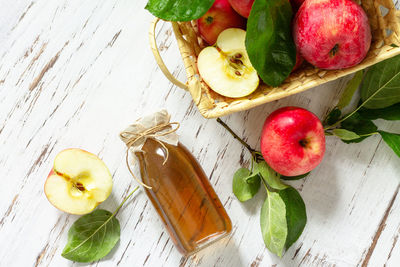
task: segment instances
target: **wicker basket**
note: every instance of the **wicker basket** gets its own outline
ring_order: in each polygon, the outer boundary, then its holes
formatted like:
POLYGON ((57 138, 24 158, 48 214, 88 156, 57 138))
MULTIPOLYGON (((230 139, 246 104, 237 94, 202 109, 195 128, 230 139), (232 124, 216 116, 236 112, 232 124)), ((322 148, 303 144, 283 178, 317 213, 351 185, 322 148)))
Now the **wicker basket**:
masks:
POLYGON ((262 83, 256 91, 250 95, 245 97, 235 99, 222 96, 212 91, 199 75, 197 67, 197 57, 200 52, 206 45, 202 39, 198 36, 197 28, 194 22, 172 22, 172 27, 174 32, 187 74, 187 83, 185 84, 179 81, 169 72, 160 56, 155 38, 155 29, 159 20, 157 18, 152 24, 150 30, 150 42, 153 53, 159 66, 167 78, 176 85, 190 92, 194 101, 202 115, 206 118, 213 118, 252 108, 256 106, 292 95, 350 74, 384 60, 400 54, 400 12, 397 11, 392 0, 361 0, 362 5, 368 16, 371 27, 372 37, 372 42, 370 50, 365 58, 361 63, 354 67, 342 70, 324 70, 318 69, 309 65, 304 67, 293 73, 278 87, 273 88, 262 83))

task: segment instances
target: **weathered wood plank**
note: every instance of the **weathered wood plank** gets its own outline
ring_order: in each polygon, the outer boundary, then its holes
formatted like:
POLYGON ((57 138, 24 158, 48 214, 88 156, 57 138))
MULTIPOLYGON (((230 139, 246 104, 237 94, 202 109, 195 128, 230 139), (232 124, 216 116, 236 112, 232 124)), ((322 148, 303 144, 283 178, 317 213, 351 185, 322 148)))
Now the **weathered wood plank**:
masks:
POLYGON ((399 242, 400 230, 399 216, 400 204, 400 198, 398 193, 395 200, 385 223, 376 247, 369 261, 370 266, 396 266, 400 261, 400 246, 399 242))
MULTIPOLYGON (((230 237, 186 260, 177 252, 145 194, 139 193, 118 215, 122 230, 121 241, 107 258, 91 265, 96 266, 248 266, 293 265, 316 266, 355 266, 369 259, 370 266, 380 265, 395 266, 399 264, 399 227, 398 216, 399 196, 394 197, 399 183, 399 160, 376 135, 357 145, 347 145, 331 137, 327 141, 327 154, 322 164, 305 180, 292 183, 301 193, 306 202, 309 223, 299 241, 280 259, 270 254, 264 247, 259 228, 259 211, 266 194, 261 192, 252 200, 246 203, 237 202, 231 191, 231 179, 234 172, 240 165, 248 165, 249 154, 213 120, 206 120, 199 115, 188 94, 168 82, 156 65, 149 48, 147 30, 152 17, 143 8, 147 1, 112 0, 86 1, 19 1, 15 4, 4 0, 5 6, 13 7, 0 10, 0 40, 0 146, 0 174, 6 186, 0 187, 0 240, 13 240, 0 245, 0 262, 6 266, 63 266, 76 265, 59 256, 66 241, 68 228, 77 217, 59 212, 48 203, 43 193, 43 185, 55 156, 60 150, 70 147, 80 147, 97 154, 106 162, 114 176, 113 195, 100 207, 112 210, 135 183, 124 165, 124 146, 118 138, 119 131, 140 116, 161 108, 167 108, 182 127, 179 131, 182 141, 201 163, 232 220, 234 227, 230 237)), ((222 118, 253 146, 258 147, 259 137, 264 117, 276 108, 287 105, 298 105, 309 109, 322 118, 332 106, 347 78, 247 111, 222 118)), ((185 74, 169 23, 160 25, 157 37, 162 54, 170 69, 180 80, 185 80, 185 74)), ((400 132, 400 128, 392 123, 379 122, 385 129, 400 132)))

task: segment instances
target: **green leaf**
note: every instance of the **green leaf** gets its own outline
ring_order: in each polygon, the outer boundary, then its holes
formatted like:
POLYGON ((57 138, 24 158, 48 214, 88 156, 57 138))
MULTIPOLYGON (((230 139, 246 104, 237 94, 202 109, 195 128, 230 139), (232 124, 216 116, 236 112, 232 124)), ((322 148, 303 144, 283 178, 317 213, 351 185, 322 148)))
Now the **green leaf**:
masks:
POLYGON ((281 182, 280 178, 280 174, 279 174, 272 169, 265 161, 261 161, 261 162, 255 164, 254 171, 255 173, 259 173, 266 183, 272 188, 278 190, 282 190, 288 188, 288 185, 285 184, 281 182))
POLYGON ((342 113, 340 112, 342 111, 337 108, 334 108, 327 116, 325 120, 324 119, 324 124, 331 125, 332 125, 338 121, 339 120, 342 113))
POLYGON ((280 197, 281 197, 285 204, 286 210, 286 216, 287 226, 288 232, 286 240, 285 247, 287 249, 299 238, 303 231, 305 227, 307 221, 307 217, 305 204, 302 198, 298 192, 292 186, 286 189, 279 192, 280 197))
POLYGON ((311 173, 309 172, 302 175, 294 176, 285 176, 281 175, 281 179, 286 180, 298 180, 302 179, 306 177, 311 173))
POLYGON ((358 111, 362 117, 372 120, 378 119, 391 120, 400 120, 400 103, 399 103, 389 107, 381 109, 367 109, 363 108, 358 111))
POLYGON ((360 138, 360 136, 354 132, 344 129, 335 129, 331 132, 333 132, 333 134, 343 140, 352 140, 360 138))
POLYGON ((395 57, 388 59, 377 64, 369 68, 366 74, 363 82, 361 86, 361 98, 363 102, 363 107, 370 109, 376 109, 385 108, 400 102, 400 56, 395 56, 395 57))
POLYGON ((155 16, 164 20, 173 21, 189 21, 197 19, 201 17, 210 9, 213 4, 215 0, 149 0, 145 8, 151 12, 155 16))
POLYGON ((399 158, 400 156, 400 134, 390 133, 383 131, 379 131, 379 133, 382 137, 383 139, 390 148, 392 148, 392 149, 399 158))
POLYGON ((348 83, 345 89, 344 90, 342 95, 337 106, 337 108, 342 109, 348 105, 349 105, 354 95, 354 94, 359 87, 363 79, 363 71, 361 70, 359 71, 358 71, 348 83))
POLYGON ((233 192, 238 199, 239 201, 243 202, 248 200, 254 197, 254 196, 258 191, 260 187, 260 178, 258 174, 259 173, 251 174, 251 173, 248 169, 244 168, 239 168, 235 173, 233 179, 233 192))
POLYGON ((375 124, 370 120, 364 118, 360 116, 361 115, 357 112, 345 120, 341 123, 341 128, 355 133, 362 137, 359 137, 361 138, 350 140, 342 140, 346 143, 356 143, 360 142, 366 138, 370 135, 374 134, 377 130, 377 128, 375 124))
POLYGON ((250 60, 253 66, 257 71, 262 80, 267 84, 275 87, 280 85, 290 74, 296 62, 296 49, 293 41, 291 32, 292 8, 288 0, 255 0, 253 4, 247 24, 246 47, 250 60))
POLYGON ((111 212, 104 210, 98 209, 89 214, 83 216, 74 222, 68 233, 68 241, 62 253, 63 257, 70 260, 80 262, 92 262, 102 258, 108 254, 119 240, 120 236, 120 225, 118 221, 111 212))
POLYGON ((92 262, 100 259, 108 254, 119 240, 120 236, 120 226, 119 222, 115 217, 119 210, 124 204, 139 188, 138 185, 121 203, 113 213, 105 210, 98 209, 89 214, 83 216, 73 223, 68 233, 68 241, 62 253, 63 257, 70 260, 80 262, 92 262))
POLYGON ((260 222, 261 230, 264 242, 267 248, 273 253, 281 257, 284 251, 287 237, 288 233, 286 215, 286 208, 285 203, 279 194, 275 192, 269 192, 268 190, 268 195, 262 207, 260 217, 260 222))
POLYGON ((260 222, 262 234, 266 247, 272 252, 281 257, 285 249, 288 249, 300 236, 303 231, 307 221, 306 208, 303 200, 298 192, 293 187, 289 187, 278 192, 272 192, 267 190, 268 195, 261 209, 260 222))

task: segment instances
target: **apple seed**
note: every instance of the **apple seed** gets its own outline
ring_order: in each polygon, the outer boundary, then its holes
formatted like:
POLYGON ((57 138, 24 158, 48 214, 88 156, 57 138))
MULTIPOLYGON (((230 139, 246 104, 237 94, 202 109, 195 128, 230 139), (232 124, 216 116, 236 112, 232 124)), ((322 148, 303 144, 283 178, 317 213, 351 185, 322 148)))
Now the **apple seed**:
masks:
POLYGON ((83 191, 85 191, 85 187, 82 185, 84 184, 82 184, 78 182, 78 183, 75 184, 75 186, 78 190, 83 191))

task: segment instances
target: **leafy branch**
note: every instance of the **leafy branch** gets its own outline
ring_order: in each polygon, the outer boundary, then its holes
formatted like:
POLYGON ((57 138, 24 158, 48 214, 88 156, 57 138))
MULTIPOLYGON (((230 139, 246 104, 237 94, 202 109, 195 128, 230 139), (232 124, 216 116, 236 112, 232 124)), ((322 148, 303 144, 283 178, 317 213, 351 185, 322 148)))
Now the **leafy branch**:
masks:
POLYGON ((338 137, 345 143, 357 143, 372 135, 380 134, 385 142, 391 147, 396 154, 400 157, 400 135, 396 133, 391 133, 379 130, 372 120, 378 119, 393 120, 400 120, 400 56, 397 56, 381 62, 368 69, 364 76, 361 70, 352 78, 346 87, 339 101, 339 104, 330 112, 325 120, 326 125, 325 128, 326 135, 334 135, 338 137), (357 90, 361 93, 359 103, 355 109, 346 115, 341 117, 342 111, 352 100, 357 90))
MULTIPOLYGON (((397 73, 386 82, 382 85, 374 92, 369 96, 354 110, 347 115, 342 118, 338 121, 334 123, 334 124, 324 128, 324 130, 327 130, 335 127, 344 121, 352 116, 362 108, 371 100, 372 100, 380 93, 387 88, 388 85, 396 79, 400 78, 399 76, 400 72, 398 73, 397 73)), ((363 73, 360 70, 350 82, 351 83, 356 78, 358 78, 358 73, 363 73)), ((362 81, 362 80, 361 79, 357 85, 358 88, 362 81)))
MULTIPOLYGON (((233 192, 240 202, 251 200, 257 193, 262 184, 267 192, 267 196, 261 209, 260 218, 260 223, 263 239, 266 246, 271 252, 281 257, 286 250, 299 238, 306 224, 307 218, 305 205, 299 193, 292 187, 286 184, 281 181, 282 176, 273 170, 264 160, 261 153, 251 147, 231 129, 228 125, 218 118, 217 122, 223 126, 227 131, 247 149, 252 156, 252 169, 240 168, 235 172, 233 179, 232 188, 233 192)), ((286 179, 297 179, 304 178, 307 174, 300 177, 286 177, 286 179)))

